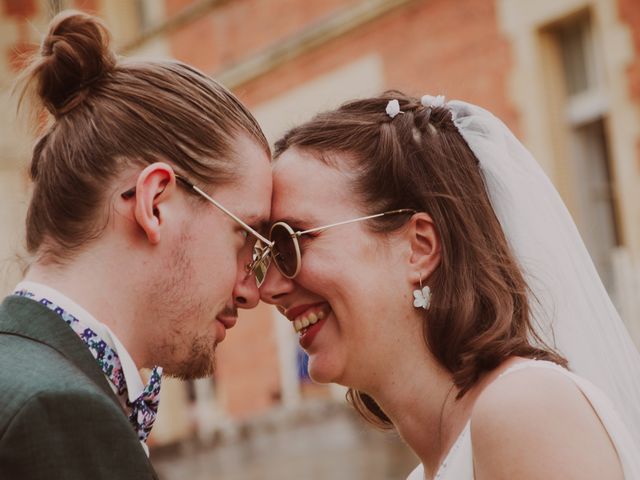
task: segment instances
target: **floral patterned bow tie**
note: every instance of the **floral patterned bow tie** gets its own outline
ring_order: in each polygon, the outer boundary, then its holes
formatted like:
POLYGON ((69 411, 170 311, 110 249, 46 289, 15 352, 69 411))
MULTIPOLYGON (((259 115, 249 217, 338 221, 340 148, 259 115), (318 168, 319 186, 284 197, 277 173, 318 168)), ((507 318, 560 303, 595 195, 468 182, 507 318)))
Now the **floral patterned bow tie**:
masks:
POLYGON ((125 404, 132 410, 128 417, 141 442, 146 442, 156 417, 159 403, 159 396, 161 383, 162 367, 153 367, 149 382, 145 387, 141 395, 134 402, 129 402, 127 386, 119 357, 115 351, 91 329, 85 326, 74 316, 44 297, 40 297, 27 290, 19 290, 13 293, 15 295, 32 299, 45 306, 60 316, 73 330, 87 346, 103 372, 114 386, 119 396, 124 399, 125 404))

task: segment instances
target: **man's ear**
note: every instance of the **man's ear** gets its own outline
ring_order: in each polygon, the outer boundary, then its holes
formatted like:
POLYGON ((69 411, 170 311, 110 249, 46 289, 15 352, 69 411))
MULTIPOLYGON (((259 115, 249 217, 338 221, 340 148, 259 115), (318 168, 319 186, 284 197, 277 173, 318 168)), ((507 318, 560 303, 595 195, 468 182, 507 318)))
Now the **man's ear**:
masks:
POLYGON ((160 240, 163 221, 163 215, 164 203, 172 194, 176 188, 175 174, 171 166, 162 162, 156 162, 146 167, 139 175, 136 183, 135 206, 135 219, 146 235, 151 244, 157 244, 160 240))
POLYGON ((430 276, 440 263, 441 253, 440 239, 432 219, 427 213, 421 212, 414 214, 408 224, 407 234, 409 238, 411 252, 409 260, 409 280, 411 284, 417 284, 421 281, 423 282, 430 276))

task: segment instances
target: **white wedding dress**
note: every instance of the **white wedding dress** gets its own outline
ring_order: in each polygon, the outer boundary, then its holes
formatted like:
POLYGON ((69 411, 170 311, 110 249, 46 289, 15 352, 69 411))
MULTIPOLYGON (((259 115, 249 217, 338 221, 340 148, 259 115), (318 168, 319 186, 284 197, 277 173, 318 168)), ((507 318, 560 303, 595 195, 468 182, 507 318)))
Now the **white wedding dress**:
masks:
MULTIPOLYGON (((516 372, 525 368, 547 368, 560 372, 570 378, 578 387, 591 404, 595 412, 604 426, 616 449, 624 471, 625 479, 632 480, 640 480, 640 453, 634 447, 634 443, 628 431, 617 414, 613 405, 602 391, 590 382, 551 362, 531 360, 519 363, 503 372, 498 378, 516 372)), ((473 451, 471 437, 471 425, 469 420, 456 441, 451 448, 435 475, 434 480, 474 480, 473 457, 473 451)), ((407 480, 425 480, 424 470, 421 464, 407 476, 407 480)))

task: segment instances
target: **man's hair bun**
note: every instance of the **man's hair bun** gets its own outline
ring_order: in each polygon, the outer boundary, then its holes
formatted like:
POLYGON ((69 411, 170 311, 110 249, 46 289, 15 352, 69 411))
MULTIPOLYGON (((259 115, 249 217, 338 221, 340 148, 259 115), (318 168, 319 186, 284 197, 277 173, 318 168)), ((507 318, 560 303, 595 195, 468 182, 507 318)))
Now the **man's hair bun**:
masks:
POLYGON ((40 53, 25 73, 27 86, 35 81, 36 92, 47 109, 57 118, 72 110, 84 101, 90 93, 91 87, 106 77, 116 64, 116 57, 109 47, 110 34, 107 28, 98 18, 73 10, 61 12, 52 19, 49 30, 43 41, 40 53))

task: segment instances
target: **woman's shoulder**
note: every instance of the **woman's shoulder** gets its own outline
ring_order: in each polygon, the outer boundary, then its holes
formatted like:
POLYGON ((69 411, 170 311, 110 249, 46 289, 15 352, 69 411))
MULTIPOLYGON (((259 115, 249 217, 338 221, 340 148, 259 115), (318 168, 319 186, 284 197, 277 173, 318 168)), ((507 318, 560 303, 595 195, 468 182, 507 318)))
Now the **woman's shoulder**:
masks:
POLYGON ((616 469, 620 470, 615 450, 597 414, 579 385, 580 379, 561 367, 552 363, 527 360, 521 360, 513 363, 484 388, 478 397, 471 414, 471 433, 475 467, 490 478, 616 478, 616 469), (531 477, 528 472, 536 472, 531 477))
POLYGON ((533 413, 540 409, 540 413, 553 414, 553 410, 549 411, 545 406, 551 405, 559 407, 568 403, 584 403, 584 397, 573 376, 569 371, 553 362, 522 359, 518 359, 506 366, 500 368, 499 372, 479 393, 473 409, 472 420, 476 423, 489 419, 493 421, 500 417, 507 421, 519 411, 525 411, 533 413))

